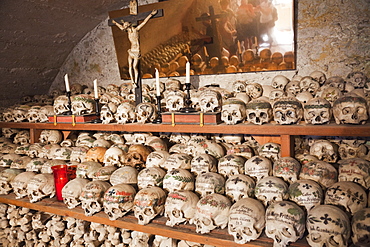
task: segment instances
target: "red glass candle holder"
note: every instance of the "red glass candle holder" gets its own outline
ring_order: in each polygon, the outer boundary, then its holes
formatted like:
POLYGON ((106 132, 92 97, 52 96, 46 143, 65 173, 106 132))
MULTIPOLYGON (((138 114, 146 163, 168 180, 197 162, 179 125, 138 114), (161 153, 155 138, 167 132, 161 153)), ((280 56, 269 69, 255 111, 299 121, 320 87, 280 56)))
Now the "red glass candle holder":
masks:
POLYGON ((62 189, 69 180, 68 177, 68 172, 67 165, 58 165, 50 167, 52 169, 54 176, 54 180, 56 195, 57 200, 61 201, 63 200, 62 193, 62 189))

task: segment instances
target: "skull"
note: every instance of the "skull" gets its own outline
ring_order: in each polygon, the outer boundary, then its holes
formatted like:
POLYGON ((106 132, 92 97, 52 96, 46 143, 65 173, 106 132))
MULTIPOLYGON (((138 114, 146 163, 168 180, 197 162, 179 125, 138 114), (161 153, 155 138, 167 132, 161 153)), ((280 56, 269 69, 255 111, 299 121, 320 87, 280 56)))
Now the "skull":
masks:
POLYGON ((27 164, 33 159, 27 156, 21 156, 20 158, 13 160, 13 161, 10 166, 10 168, 19 169, 25 169, 27 168, 27 164))
POLYGON ((194 190, 195 185, 194 184, 194 177, 188 170, 180 168, 176 168, 167 172, 163 180, 163 189, 164 189, 170 192, 184 190, 190 190, 190 191, 194 190))
POLYGON ((110 146, 112 147, 108 148, 104 155, 104 157, 103 162, 105 166, 118 166, 118 167, 122 166, 122 164, 124 160, 126 154, 125 151, 120 148, 116 146, 110 146))
POLYGON ((273 163, 281 157, 281 145, 277 143, 269 142, 264 144, 259 148, 259 155, 266 158, 270 159, 273 163))
POLYGON ((171 170, 177 168, 187 169, 191 169, 191 166, 192 156, 189 155, 184 153, 172 153, 174 154, 170 154, 167 159, 164 163, 163 165, 166 170, 171 170))
POLYGON ((21 173, 22 173, 22 170, 10 168, 8 169, 2 170, 0 173, 0 194, 1 194, 5 195, 10 193, 13 189, 11 185, 12 181, 16 178, 15 177, 21 173))
POLYGON ((333 104, 333 113, 336 124, 365 124, 368 119, 368 104, 366 100, 362 97, 352 94, 354 95, 349 95, 343 96, 337 99, 333 104))
POLYGON ((103 198, 104 194, 111 186, 108 182, 97 180, 96 181, 92 181, 85 184, 85 185, 82 189, 79 199, 80 199, 82 205, 82 209, 83 209, 86 216, 91 216, 99 212, 103 209, 103 198))
POLYGON ((88 147, 80 146, 75 146, 77 147, 72 147, 72 149, 70 157, 70 161, 73 162, 77 162, 81 163, 85 161, 85 156, 89 149, 88 147))
POLYGON ((320 87, 320 84, 310 76, 305 76, 301 78, 300 83, 301 92, 308 92, 313 96, 315 96, 320 87))
POLYGON ((135 196, 134 201, 134 205, 133 209, 134 211, 134 215, 138 220, 138 225, 147 225, 153 219, 158 215, 162 215, 165 209, 164 209, 166 198, 166 194, 164 190, 158 187, 147 187, 149 188, 144 188, 139 191, 135 196))
POLYGON ((181 223, 187 223, 194 217, 197 203, 199 199, 197 195, 191 191, 176 191, 169 193, 166 199, 165 206, 165 217, 167 218, 166 225, 170 226, 172 227, 181 223))
POLYGON ((332 205, 318 205, 309 211, 307 217, 307 221, 306 225, 308 232, 308 234, 306 238, 309 245, 313 247, 319 247, 326 246, 330 247, 341 246, 347 246, 350 237, 351 231, 350 221, 346 213, 337 207, 332 205))
POLYGON ((115 116, 116 122, 120 124, 131 123, 135 122, 136 120, 136 116, 135 107, 132 103, 128 102, 123 102, 125 103, 121 103, 117 108, 117 110, 114 116, 115 116))
POLYGON ((307 212, 313 208, 314 207, 321 204, 323 202, 324 196, 323 191, 320 185, 316 182, 312 180, 306 179, 301 179, 303 180, 298 180, 291 184, 288 189, 289 197, 290 200, 305 208, 307 212))
POLYGON ((139 189, 152 186, 162 187, 164 176, 165 178, 166 173, 164 170, 158 167, 147 167, 142 170, 138 173, 137 180, 137 184, 139 189))
POLYGON ((255 192, 255 197, 259 200, 266 206, 275 202, 282 201, 286 199, 288 199, 288 185, 281 178, 270 176, 261 179, 256 183, 255 192))
POLYGON ((278 124, 286 125, 287 124, 297 124, 302 119, 303 115, 303 109, 302 105, 296 98, 290 97, 282 97, 274 102, 273 106, 273 110, 274 120, 278 124))
POLYGON ((194 156, 192 160, 191 161, 191 172, 197 176, 203 173, 212 172, 217 172, 217 160, 212 156, 208 154, 199 154, 195 156, 194 156))
POLYGON ((42 130, 40 134, 39 140, 41 143, 48 144, 56 144, 60 143, 63 139, 63 135, 61 131, 57 130, 42 130))
POLYGON ((285 88, 285 91, 288 96, 292 96, 294 97, 301 91, 300 86, 300 81, 298 80, 294 80, 294 79, 288 83, 285 88))
POLYGON ((355 182, 361 185, 366 189, 370 189, 370 162, 366 160, 359 158, 348 158, 350 159, 341 160, 337 163, 339 163, 338 173, 339 173, 338 177, 338 181, 350 181, 355 182))
POLYGON ((244 121, 246 117, 246 107, 245 102, 236 98, 228 98, 228 99, 224 101, 222 105, 222 109, 221 120, 225 122, 226 124, 230 125, 234 125, 236 124, 244 121))
POLYGON ((15 122, 22 122, 26 120, 27 120, 27 118, 26 116, 28 112, 31 107, 27 105, 21 105, 16 107, 15 107, 12 114, 14 123, 15 122))
POLYGON ((131 235, 132 239, 132 240, 129 245, 129 247, 148 247, 150 246, 149 243, 151 240, 153 236, 152 234, 141 232, 136 231, 132 231, 131 235))
POLYGON ((264 100, 260 99, 254 99, 246 104, 246 120, 251 123, 259 125, 261 125, 265 123, 269 123, 272 119, 273 115, 272 112, 272 108, 270 103, 264 100))
POLYGON ((310 78, 311 77, 321 85, 323 85, 324 84, 326 80, 326 76, 323 72, 319 71, 314 71, 309 74, 310 78))
POLYGON ((77 165, 76 173, 76 177, 83 178, 92 178, 93 174, 99 169, 103 166, 99 163, 94 161, 85 161, 77 165))
POLYGON ((258 181, 263 178, 272 175, 272 165, 271 160, 262 156, 256 156, 252 157, 245 162, 245 174, 250 176, 250 177, 254 178, 258 181))
POLYGON ((221 175, 217 173, 213 172, 206 172, 208 173, 203 173, 198 175, 195 181, 195 191, 200 197, 204 197, 209 194, 216 193, 220 194, 224 194, 225 190, 225 178, 221 175))
POLYGON ((287 95, 285 91, 281 89, 274 89, 273 91, 272 89, 268 96, 268 99, 271 101, 269 102, 273 102, 281 98, 282 97, 286 97, 287 95))
POLYGON ((311 98, 304 106, 304 118, 306 123, 309 124, 325 124, 329 123, 331 118, 332 118, 332 111, 330 102, 329 102, 323 98, 311 98))
POLYGON ((105 193, 103 199, 103 203, 104 211, 108 216, 110 220, 115 220, 125 215, 133 209, 134 203, 134 198, 136 194, 136 191, 133 186, 125 184, 120 184, 110 187, 105 193))
POLYGON ((105 162, 104 161, 104 157, 107 150, 107 148, 103 147, 91 147, 87 152, 85 156, 85 160, 88 161, 93 161, 101 163, 105 162))
POLYGON ((104 166, 95 171, 92 176, 92 180, 93 180, 109 181, 110 179, 110 177, 115 170, 117 170, 117 167, 115 166, 104 166))
POLYGON ((195 214, 193 218, 190 223, 194 223, 196 227, 196 232, 203 234, 208 233, 213 230, 217 228, 223 229, 227 227, 229 211, 231 206, 231 203, 227 197, 216 193, 212 193, 200 199, 197 203, 195 214))
POLYGON ((83 90, 83 86, 79 83, 73 83, 71 86, 71 94, 74 95, 81 94, 83 90))
POLYGON ((68 147, 62 147, 55 149, 52 155, 52 159, 57 160, 62 160, 69 161, 72 152, 72 148, 68 147))
POLYGON ((221 157, 218 162, 218 172, 226 178, 227 178, 233 175, 240 174, 244 174, 245 169, 244 166, 246 160, 244 157, 236 155, 226 155, 222 157, 221 157))
POLYGON ((315 181, 318 183, 325 189, 330 186, 337 182, 338 173, 334 166, 326 162, 322 161, 311 161, 302 165, 301 170, 299 175, 299 179, 310 179, 315 181))
POLYGON ((25 116, 28 121, 28 122, 33 123, 35 123, 39 121, 39 113, 41 106, 32 106, 28 111, 25 116))
POLYGON ((122 96, 127 94, 131 94, 133 91, 132 92, 133 88, 133 87, 132 83, 128 82, 129 83, 122 83, 120 86, 120 95, 122 96))
POLYGON ((250 83, 246 85, 246 92, 250 97, 252 100, 261 97, 263 94, 263 88, 261 84, 257 83, 250 83))
POLYGON ((365 247, 370 245, 370 232, 369 228, 370 224, 370 208, 365 208, 358 211, 353 215, 352 222, 352 240, 355 246, 365 247))
POLYGON ((339 143, 338 153, 340 157, 340 159, 359 158, 366 157, 366 153, 368 152, 368 148, 363 144, 356 144, 354 145, 350 143, 342 142, 344 143, 339 143))
POLYGON ((137 122, 142 124, 152 122, 156 119, 158 115, 156 106, 154 104, 150 103, 141 103, 137 105, 135 109, 136 112, 137 122))
POLYGON ((205 91, 201 91, 199 98, 200 110, 203 112, 219 112, 221 109, 222 103, 222 99, 221 95, 218 91, 214 90, 203 90, 205 91))
POLYGON ((364 73, 359 71, 354 71, 356 72, 352 72, 347 75, 346 81, 350 83, 356 88, 362 88, 364 87, 366 83, 368 78, 367 77, 364 73))
POLYGON ((238 80, 232 83, 232 91, 235 93, 241 92, 245 92, 246 91, 246 87, 247 83, 244 81, 243 81, 238 80))
POLYGON ((92 96, 85 94, 79 94, 71 97, 71 100, 72 114, 77 115, 86 115, 94 113, 96 109, 95 108, 96 105, 94 100, 92 96))
POLYGON ((20 130, 12 128, 2 128, 2 135, 6 138, 10 139, 14 138, 14 137, 20 130))
POLYGON ((26 171, 30 171, 37 172, 37 173, 41 172, 42 167, 43 167, 48 160, 44 158, 33 158, 26 166, 26 171))
POLYGON ((337 88, 333 87, 324 87, 320 95, 321 98, 325 99, 330 102, 330 103, 333 107, 334 102, 339 98, 342 96, 342 92, 337 88))
POLYGON ((165 99, 166 103, 166 107, 169 112, 176 112, 180 110, 180 109, 184 107, 185 99, 185 94, 183 91, 177 90, 173 90, 175 91, 165 91, 166 95, 165 99))
POLYGON ((138 171, 134 167, 128 166, 124 166, 120 168, 119 168, 112 173, 110 177, 110 183, 113 185, 117 185, 123 183, 125 184, 136 185, 138 181, 137 182, 138 171))
POLYGON ((1 156, 0 157, 0 167, 10 167, 14 161, 20 159, 22 156, 18 154, 12 153, 8 153, 10 154, 5 154, 1 156))
POLYGON ((33 176, 27 185, 27 194, 29 199, 31 203, 37 202, 41 200, 46 197, 50 197, 51 198, 55 196, 54 178, 54 174, 38 174, 34 176, 33 176))
POLYGON ((22 145, 29 144, 30 142, 30 131, 28 130, 20 130, 15 136, 13 142, 13 143, 22 145))
POLYGON ((273 88, 283 90, 285 90, 286 85, 291 81, 286 77, 282 75, 276 75, 273 79, 271 84, 273 88))
POLYGON ((254 194, 255 183, 253 179, 250 177, 246 175, 242 174, 238 174, 232 176, 228 178, 225 184, 225 188, 226 196, 233 202, 239 201, 240 200, 244 198, 252 197, 254 194))
POLYGON ((338 159, 338 146, 334 143, 331 142, 327 140, 317 140, 311 145, 310 150, 310 154, 315 156, 320 160, 330 163, 335 163, 338 159))
POLYGON ((90 136, 90 134, 86 132, 80 132, 75 143, 75 146, 79 147, 83 146, 84 147, 89 147, 91 148, 93 143, 96 139, 90 136))
POLYGON ((66 204, 67 208, 72 209, 81 204, 80 197, 82 190, 88 182, 91 182, 87 179, 83 178, 77 178, 70 180, 62 189, 62 196, 64 204, 66 204))
POLYGON ((156 167, 165 168, 164 165, 165 162, 169 156, 170 155, 169 152, 162 150, 152 151, 147 157, 146 164, 145 166, 148 168, 149 167, 156 167))
POLYGON ((280 158, 274 162, 273 167, 273 176, 279 177, 290 184, 296 181, 298 178, 301 167, 301 164, 295 158, 289 157, 282 157, 280 158))
POLYGON ((345 81, 342 77, 338 76, 334 76, 330 77, 326 80, 324 85, 326 86, 338 88, 341 92, 344 92, 345 88, 345 81))
POLYGON ((145 167, 145 165, 148 155, 152 152, 151 148, 145 145, 141 144, 134 144, 129 147, 129 148, 126 156, 124 160, 123 165, 126 165, 131 166, 139 170, 145 167))
POLYGON ((274 247, 283 247, 287 246, 292 242, 296 242, 299 238, 303 237, 305 230, 305 213, 298 205, 293 202, 287 201, 280 202, 276 202, 270 205, 266 210, 266 228, 265 232, 268 237, 274 239, 274 247))
POLYGON ((234 241, 239 244, 245 244, 252 240, 256 240, 261 234, 265 226, 265 209, 263 205, 258 200, 251 198, 243 198, 231 206, 228 218, 228 233, 234 237, 234 241))
POLYGON ((65 95, 59 95, 54 101, 53 106, 55 115, 61 115, 65 114, 69 111, 71 110, 68 101, 68 97, 65 95))
POLYGON ((109 103, 101 107, 100 114, 100 119, 101 119, 103 124, 107 124, 113 122, 115 122, 115 114, 117 111, 117 105, 113 103, 109 103))
POLYGON ((346 212, 350 213, 352 215, 358 211, 366 207, 367 203, 367 195, 365 191, 362 186, 353 182, 349 181, 341 181, 334 184, 327 188, 325 196, 324 204, 335 205, 344 208, 346 212))

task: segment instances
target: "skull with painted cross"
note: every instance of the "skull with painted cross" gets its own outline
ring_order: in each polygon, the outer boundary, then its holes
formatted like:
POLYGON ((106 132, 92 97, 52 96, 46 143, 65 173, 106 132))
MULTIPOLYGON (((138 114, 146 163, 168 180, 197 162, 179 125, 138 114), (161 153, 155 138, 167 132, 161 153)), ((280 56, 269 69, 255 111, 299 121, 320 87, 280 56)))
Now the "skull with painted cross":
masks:
POLYGON ((111 186, 108 182, 104 181, 96 180, 94 181, 88 182, 82 189, 79 199, 80 199, 82 208, 83 209, 86 216, 91 216, 103 210, 103 200, 104 194, 111 186))
POLYGON ((259 147, 259 152, 258 152, 260 156, 267 158, 271 160, 271 162, 275 162, 277 160, 281 157, 281 145, 277 143, 269 142, 268 142, 259 147))
POLYGON ((364 159, 358 158, 348 158, 350 159, 346 159, 340 160, 338 162, 339 166, 338 171, 338 181, 351 181, 357 183, 361 185, 366 189, 370 189, 370 162, 364 159))
POLYGON ((244 198, 248 198, 254 196, 255 182, 252 178, 246 175, 242 174, 237 174, 232 176, 231 176, 226 180, 225 185, 225 193, 228 198, 233 202, 236 202, 244 198))
POLYGON ((110 187, 104 194, 103 199, 103 205, 104 211, 108 216, 110 220, 115 220, 125 215, 133 209, 134 203, 134 198, 136 194, 136 190, 133 186, 126 184, 119 184, 110 187))
POLYGON ((191 161, 191 172, 197 176, 203 173, 210 172, 217 172, 217 161, 213 156, 209 154, 204 153, 202 154, 197 154, 196 157, 195 155, 191 161))
POLYGON ((351 224, 352 226, 352 240, 355 246, 364 247, 369 246, 370 242, 370 208, 365 208, 358 211, 353 215, 351 224))
POLYGON ((322 204, 324 197, 323 191, 321 187, 318 183, 313 180, 307 179, 301 179, 303 180, 298 180, 293 183, 289 186, 288 192, 290 200, 305 208, 307 212, 316 206, 322 204))
POLYGON ((271 160, 262 156, 256 155, 247 160, 244 165, 245 167, 245 174, 250 176, 258 181, 263 178, 272 175, 272 164, 271 160))
POLYGON ((288 199, 288 186, 286 182, 280 178, 272 176, 268 176, 263 178, 256 183, 255 189, 254 194, 255 192, 255 197, 259 200, 266 206, 275 202, 282 201, 288 199))
POLYGON ((209 194, 216 193, 220 194, 224 194, 225 190, 225 178, 221 175, 217 173, 213 172, 209 172, 200 174, 196 177, 195 184, 195 192, 201 197, 203 197, 209 194))
POLYGON ((218 162, 218 170, 219 174, 223 175, 226 179, 231 176, 233 175, 240 174, 244 174, 245 171, 244 164, 246 160, 244 157, 237 155, 233 155, 229 154, 231 155, 226 155, 220 158, 218 162))

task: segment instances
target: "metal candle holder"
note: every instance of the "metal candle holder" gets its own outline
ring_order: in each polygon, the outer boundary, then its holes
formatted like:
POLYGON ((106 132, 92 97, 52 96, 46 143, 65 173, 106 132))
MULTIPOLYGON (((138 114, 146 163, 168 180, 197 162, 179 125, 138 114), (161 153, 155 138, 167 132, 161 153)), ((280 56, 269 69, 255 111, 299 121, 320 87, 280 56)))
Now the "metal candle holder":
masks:
POLYGON ((162 123, 161 107, 161 96, 159 95, 156 96, 157 102, 157 117, 158 118, 154 119, 153 123, 155 124, 159 124, 162 123))
POLYGON ((192 107, 191 106, 192 100, 191 102, 190 95, 190 83, 185 83, 186 89, 186 94, 187 92, 186 98, 184 104, 185 102, 185 107, 180 109, 180 112, 187 113, 196 112, 196 109, 192 107))
POLYGON ((94 100, 95 100, 96 111, 95 114, 97 118, 96 119, 91 122, 93 123, 102 123, 102 120, 100 118, 100 109, 99 98, 95 98, 94 100))
POLYGON ((71 100, 71 91, 67 91, 66 94, 66 95, 68 99, 68 106, 69 110, 64 113, 63 115, 72 115, 72 110, 71 112, 72 107, 71 100))

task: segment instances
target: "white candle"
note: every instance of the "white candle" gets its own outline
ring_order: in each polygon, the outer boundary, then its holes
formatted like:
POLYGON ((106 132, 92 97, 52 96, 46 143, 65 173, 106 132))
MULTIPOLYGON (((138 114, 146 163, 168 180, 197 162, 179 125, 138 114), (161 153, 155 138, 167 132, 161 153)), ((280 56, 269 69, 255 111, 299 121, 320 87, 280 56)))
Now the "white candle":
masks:
POLYGON ((64 76, 65 81, 66 91, 69 92, 70 92, 69 80, 68 79, 68 74, 65 74, 65 78, 64 76))
POLYGON ((160 88, 159 76, 159 72, 157 68, 155 70, 156 86, 156 95, 159 96, 161 95, 160 88))
POLYGON ((100 98, 98 96, 98 91, 97 80, 96 78, 93 82, 94 86, 94 95, 95 99, 96 99, 100 98))
POLYGON ((185 83, 190 83, 190 64, 189 60, 186 64, 186 78, 185 83))

